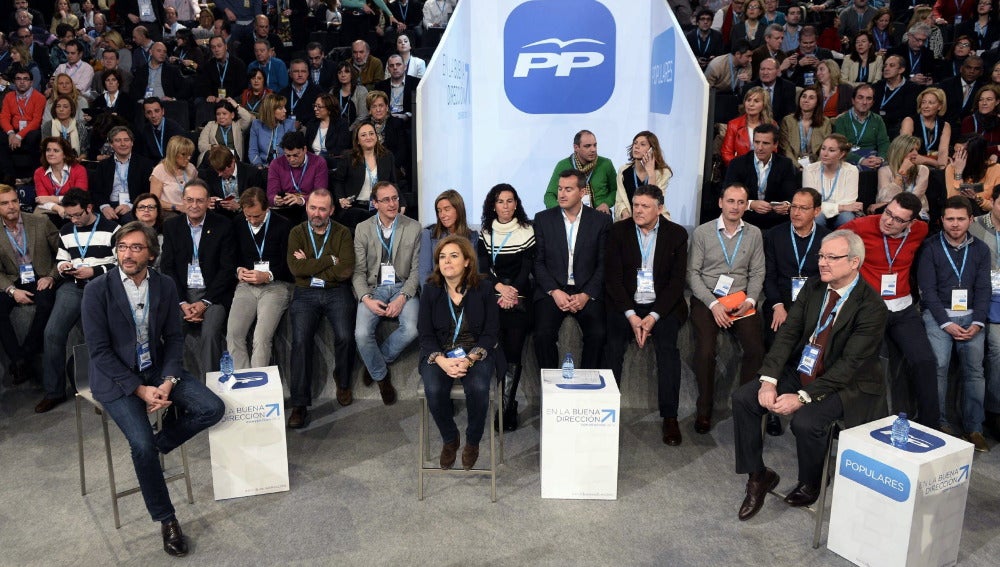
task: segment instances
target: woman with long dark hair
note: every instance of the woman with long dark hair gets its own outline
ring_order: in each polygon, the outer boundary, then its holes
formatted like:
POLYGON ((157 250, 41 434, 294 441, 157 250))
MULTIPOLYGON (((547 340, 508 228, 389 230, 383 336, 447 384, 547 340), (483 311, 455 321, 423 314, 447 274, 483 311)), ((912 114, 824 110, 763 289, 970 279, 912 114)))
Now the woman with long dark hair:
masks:
POLYGON ((991 154, 1000 156, 1000 117, 998 117, 998 108, 1000 108, 1000 85, 988 84, 979 89, 974 95, 975 109, 971 116, 965 117, 961 123, 961 131, 963 135, 977 134, 984 139, 991 154))
POLYGON ((419 281, 422 288, 433 269, 435 263, 432 257, 432 253, 439 241, 448 236, 456 235, 464 237, 474 244, 478 239, 478 233, 469 228, 466 218, 466 208, 464 200, 458 191, 450 189, 438 195, 435 201, 436 222, 424 228, 421 234, 421 244, 418 265, 419 281))
POLYGON ((857 33, 853 39, 851 52, 844 58, 841 68, 841 82, 853 86, 862 83, 874 84, 882 79, 883 58, 875 50, 874 40, 870 31, 862 30, 857 33))
MULTIPOLYGON (((655 134, 649 131, 642 131, 635 135, 632 142, 627 149, 628 155, 626 163, 622 165, 617 174, 617 187, 614 216, 616 220, 620 220, 631 217, 631 200, 637 186, 650 184, 658 186, 664 193, 672 175, 672 169, 666 164, 659 141, 655 134)), ((669 212, 664 210, 664 216, 669 219, 669 212)))
POLYGON ((481 219, 481 235, 477 242, 477 252, 480 269, 492 288, 496 302, 500 309, 499 345, 505 358, 505 367, 497 367, 498 376, 503 382, 503 424, 506 431, 516 430, 518 423, 516 394, 522 370, 522 355, 527 336, 531 327, 531 275, 535 250, 534 230, 516 190, 510 184, 502 183, 493 187, 485 197, 481 219))
POLYGON ((992 209, 992 198, 993 189, 1000 181, 1000 165, 992 163, 987 141, 979 134, 963 135, 954 146, 952 162, 945 168, 945 180, 947 188, 947 197, 961 195, 970 199, 976 209, 977 216, 992 209))
POLYGON ((816 84, 803 88, 798 95, 796 111, 783 118, 780 129, 782 134, 780 144, 783 154, 794 162, 799 169, 818 160, 819 150, 824 140, 832 131, 832 121, 826 117, 820 109, 820 103, 822 96, 820 87, 816 84))
POLYGON ((358 121, 366 118, 368 114, 366 103, 368 92, 367 88, 362 85, 357 84, 357 72, 348 61, 343 61, 336 65, 337 88, 331 92, 338 98, 341 117, 349 124, 353 124, 358 121))
POLYGON ((334 195, 338 199, 337 220, 353 231, 357 224, 375 215, 372 191, 378 181, 389 181, 396 183, 395 163, 392 153, 381 144, 372 124, 364 122, 353 131, 352 151, 341 156, 333 177, 334 195))

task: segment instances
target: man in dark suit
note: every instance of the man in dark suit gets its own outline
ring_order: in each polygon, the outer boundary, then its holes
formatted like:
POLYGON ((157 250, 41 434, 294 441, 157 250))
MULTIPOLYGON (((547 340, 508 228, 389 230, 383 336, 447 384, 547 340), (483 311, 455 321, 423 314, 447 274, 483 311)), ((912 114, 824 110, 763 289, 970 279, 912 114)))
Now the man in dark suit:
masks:
POLYGON ((791 62, 791 66, 785 71, 786 76, 798 87, 808 86, 816 83, 816 68, 822 60, 833 59, 832 52, 828 49, 817 46, 818 35, 814 26, 803 26, 800 32, 798 49, 788 54, 788 58, 791 62))
POLYGON ((791 61, 786 62, 787 55, 780 50, 784 39, 784 28, 778 24, 771 24, 766 28, 764 39, 764 43, 757 48, 753 50, 751 60, 751 68, 752 78, 757 79, 760 65, 765 59, 773 59, 778 63, 778 72, 783 72, 793 66, 791 61))
POLYGON ((119 266, 98 277, 85 289, 82 303, 83 325, 90 356, 88 371, 92 393, 116 423, 128 440, 139 486, 152 519, 161 523, 164 551, 173 556, 186 556, 188 547, 176 517, 158 455, 168 453, 221 419, 225 411, 223 402, 183 368, 183 337, 174 306, 179 302, 177 291, 171 279, 148 268, 160 250, 154 230, 136 221, 124 226, 114 241, 119 266), (147 414, 176 404, 177 411, 167 413, 158 432, 153 431, 147 414))
POLYGON ((132 95, 135 100, 139 101, 152 96, 159 97, 163 100, 176 100, 186 98, 188 91, 187 83, 181 74, 177 66, 167 63, 167 53, 166 46, 160 42, 155 42, 150 49, 150 59, 149 64, 141 67, 136 71, 132 85, 132 95))
POLYGON ((90 184, 91 192, 94 204, 106 219, 117 221, 121 224, 135 220, 132 210, 132 205, 138 196, 149 191, 149 181, 152 171, 156 164, 153 160, 133 152, 134 140, 132 131, 126 126, 116 126, 109 131, 108 138, 113 150, 112 157, 99 162, 90 184))
POLYGON ((219 215, 207 212, 210 202, 208 189, 202 179, 191 180, 185 187, 183 196, 185 215, 168 219, 163 225, 164 244, 160 270, 174 281, 182 299, 180 308, 187 332, 192 332, 201 327, 199 363, 203 372, 217 370, 226 330, 227 310, 231 303, 235 287, 236 249, 230 221, 219 215))
POLYGON ((744 96, 749 89, 755 87, 762 87, 768 93, 775 121, 780 123, 782 118, 796 110, 796 87, 791 81, 781 78, 779 72, 779 66, 777 60, 769 58, 761 61, 758 71, 758 79, 745 85, 743 91, 744 96))
POLYGON ((611 222, 609 216, 583 205, 582 200, 586 183, 586 175, 578 170, 569 169, 559 173, 557 198, 558 206, 538 213, 534 219, 536 243, 534 274, 537 283, 534 294, 536 325, 534 342, 539 368, 558 368, 560 363, 556 344, 561 324, 566 316, 573 316, 580 325, 583 335, 583 355, 580 368, 598 369, 606 335, 606 315, 599 301, 604 289, 604 270, 606 239, 611 222))
POLYGON ((680 355, 677 345, 678 332, 687 315, 687 305, 684 296, 687 256, 687 233, 682 227, 663 217, 663 191, 655 185, 644 185, 636 188, 632 201, 632 217, 615 223, 610 229, 605 257, 608 342, 604 352, 604 367, 611 368, 620 384, 622 379, 623 361, 629 339, 634 337, 639 348, 644 348, 653 335, 656 358, 659 412, 663 422, 663 443, 673 446, 680 445, 682 438, 677 419, 681 373, 680 355))
POLYGON ((736 182, 745 186, 749 195, 748 208, 742 219, 764 230, 787 220, 790 203, 797 186, 796 180, 798 175, 790 159, 778 153, 774 153, 778 143, 778 128, 772 124, 762 124, 754 130, 753 151, 735 158, 728 167, 723 185, 728 186, 736 182))
POLYGON ((289 84, 278 93, 286 99, 287 117, 295 120, 297 129, 316 120, 315 113, 313 107, 316 99, 322 92, 318 87, 310 82, 309 77, 308 65, 302 58, 291 61, 288 68, 289 84))
POLYGON ((215 212, 231 220, 237 217, 240 209, 238 199, 248 187, 260 186, 261 177, 256 168, 248 164, 238 162, 232 152, 223 146, 217 145, 210 150, 205 161, 199 170, 199 177, 204 180, 209 190, 211 203, 210 208, 215 212))
POLYGON ((323 47, 319 42, 311 42, 306 46, 306 50, 309 63, 308 73, 309 77, 309 82, 324 92, 329 91, 336 83, 337 77, 336 66, 334 62, 326 59, 323 47))
POLYGON ((792 417, 791 428, 795 435, 799 463, 798 486, 784 499, 790 506, 808 506, 818 498, 829 425, 835 420, 843 418, 849 428, 886 414, 883 378, 878 358, 888 312, 878 293, 861 278, 859 271, 865 255, 865 247, 860 237, 848 230, 838 230, 825 237, 820 248, 819 278, 809 278, 760 369, 760 379, 741 386, 732 396, 735 437, 736 472, 749 474, 747 493, 738 513, 739 520, 747 520, 758 512, 768 492, 779 483, 778 475, 764 465, 760 418, 768 411, 792 417))
POLYGON ((213 104, 220 98, 232 97, 237 98, 247 86, 247 64, 232 53, 223 38, 216 36, 209 40, 209 47, 213 58, 200 67, 198 77, 198 86, 195 96, 203 97, 207 103, 213 104))
POLYGON ((885 58, 883 69, 883 78, 872 85, 874 102, 871 111, 880 116, 885 124, 888 136, 891 140, 899 134, 902 121, 905 117, 914 115, 917 96, 924 88, 905 78, 906 68, 906 62, 904 58, 898 55, 890 55, 885 58))
POLYGON ((153 160, 157 163, 165 157, 167 142, 174 136, 187 136, 185 129, 177 122, 164 116, 164 110, 161 100, 156 97, 150 97, 142 100, 143 114, 145 119, 138 128, 137 137, 141 142, 136 149, 139 153, 153 160))
POLYGON ((415 110, 416 88, 419 83, 420 79, 406 74, 406 68, 400 55, 396 54, 388 57, 387 62, 387 69, 390 77, 376 83, 374 89, 386 93, 390 101, 390 113, 394 116, 403 120, 408 124, 415 110))
POLYGON ((905 75, 908 80, 922 87, 931 86, 936 69, 936 62, 933 51, 925 45, 932 31, 928 25, 923 23, 916 23, 908 32, 908 40, 888 51, 887 56, 898 55, 905 61, 905 75))
POLYGON ((970 54, 963 63, 957 76, 946 79, 937 85, 945 94, 948 103, 945 118, 951 125, 953 133, 960 131, 961 121, 967 116, 971 115, 974 110, 974 95, 987 81, 982 79, 984 67, 984 62, 982 58, 974 54, 970 54))

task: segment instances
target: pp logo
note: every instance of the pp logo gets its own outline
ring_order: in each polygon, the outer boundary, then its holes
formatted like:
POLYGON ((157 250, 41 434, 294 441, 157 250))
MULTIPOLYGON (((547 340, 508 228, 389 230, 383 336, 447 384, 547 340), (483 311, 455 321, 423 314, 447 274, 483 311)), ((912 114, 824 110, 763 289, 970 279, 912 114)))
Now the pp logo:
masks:
POLYGON ((268 383, 268 378, 266 373, 260 372, 240 372, 233 375, 235 382, 232 388, 235 389, 245 389, 259 387, 268 383))
MULTIPOLYGON (((942 447, 946 444, 944 439, 927 432, 911 427, 906 445, 901 450, 913 453, 925 453, 942 447)), ((891 435, 892 429, 891 425, 870 432, 871 437, 886 444, 892 445, 891 435)))
POLYGON ((596 111, 606 104, 615 90, 615 50, 616 34, 615 21, 609 9, 596 0, 534 0, 522 4, 514 9, 506 20, 504 28, 504 87, 508 99, 517 109, 530 114, 578 114, 596 111))

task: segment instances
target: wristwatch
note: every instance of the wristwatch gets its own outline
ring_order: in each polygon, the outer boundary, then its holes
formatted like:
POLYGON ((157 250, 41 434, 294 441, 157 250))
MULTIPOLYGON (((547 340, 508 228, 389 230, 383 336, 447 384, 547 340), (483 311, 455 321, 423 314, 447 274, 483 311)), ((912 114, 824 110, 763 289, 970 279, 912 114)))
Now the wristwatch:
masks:
POLYGON ((174 386, 175 385, 180 382, 180 378, 175 376, 166 376, 168 377, 164 377, 164 382, 170 381, 174 386))
POLYGON ((804 405, 809 403, 809 399, 808 401, 802 394, 799 394, 798 397, 798 401, 802 404, 804 405))

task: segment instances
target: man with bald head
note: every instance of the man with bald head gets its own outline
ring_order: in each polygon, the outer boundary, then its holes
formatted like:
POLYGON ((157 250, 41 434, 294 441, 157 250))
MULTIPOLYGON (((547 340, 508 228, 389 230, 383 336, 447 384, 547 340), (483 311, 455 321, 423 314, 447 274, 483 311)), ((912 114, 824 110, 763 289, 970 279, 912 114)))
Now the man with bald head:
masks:
POLYGON ((776 59, 767 58, 760 62, 757 72, 757 79, 745 85, 743 91, 744 95, 751 88, 760 86, 765 89, 769 96, 775 122, 780 122, 783 117, 795 111, 796 91, 794 83, 780 76, 781 65, 776 59))
POLYGON ((133 80, 132 91, 132 96, 137 100, 154 97, 167 101, 181 99, 187 96, 187 88, 186 83, 177 67, 167 63, 167 48, 162 42, 154 42, 149 49, 149 64, 138 69, 133 80))
POLYGON ((415 107, 416 89, 420 79, 407 74, 401 55, 395 54, 388 57, 386 66, 390 77, 375 84, 375 89, 384 92, 389 97, 391 114, 405 121, 409 121, 415 107))
POLYGON ((370 92, 373 89, 376 82, 382 80, 384 73, 383 65, 381 60, 370 53, 370 48, 367 42, 359 39, 352 43, 352 56, 347 60, 353 67, 357 73, 357 77, 358 84, 365 86, 370 92))

